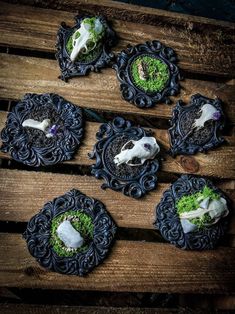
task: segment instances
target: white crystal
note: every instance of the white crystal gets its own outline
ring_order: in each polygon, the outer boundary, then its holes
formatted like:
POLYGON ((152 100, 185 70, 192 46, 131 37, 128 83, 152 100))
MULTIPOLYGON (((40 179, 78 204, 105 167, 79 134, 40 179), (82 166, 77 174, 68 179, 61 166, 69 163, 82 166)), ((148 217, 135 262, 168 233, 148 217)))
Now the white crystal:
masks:
POLYGON ((202 106, 200 112, 201 110, 201 116, 197 119, 194 121, 193 128, 197 128, 198 129, 203 127, 206 121, 212 120, 213 118, 213 114, 219 111, 212 105, 208 103, 207 103, 202 106))
POLYGON ((142 137, 141 139, 137 141, 131 140, 126 143, 121 149, 121 152, 114 157, 114 163, 118 166, 124 163, 125 163, 131 166, 138 166, 142 164, 148 159, 153 159, 160 150, 160 148, 155 138, 153 137, 142 137), (136 158, 140 159, 140 163, 136 164, 133 164, 132 161, 135 157, 136 158), (126 148, 130 142, 134 145, 131 149, 126 148))
POLYGON ((181 219, 181 221, 180 219, 181 223, 184 233, 187 233, 195 231, 197 228, 197 226, 191 223, 189 220, 185 219, 181 219))
POLYGON ((51 124, 50 119, 45 119, 41 122, 38 121, 33 119, 25 119, 27 120, 23 121, 22 126, 25 127, 29 127, 40 130, 44 132, 49 128, 50 124, 51 124))
POLYGON ((208 208, 209 202, 210 202, 210 198, 208 197, 206 198, 201 202, 199 203, 200 207, 204 209, 208 208))
POLYGON ((60 239, 65 245, 66 247, 71 248, 79 248, 83 245, 84 241, 84 240, 80 234, 72 225, 69 220, 65 220, 58 226, 57 230, 57 234, 60 239))

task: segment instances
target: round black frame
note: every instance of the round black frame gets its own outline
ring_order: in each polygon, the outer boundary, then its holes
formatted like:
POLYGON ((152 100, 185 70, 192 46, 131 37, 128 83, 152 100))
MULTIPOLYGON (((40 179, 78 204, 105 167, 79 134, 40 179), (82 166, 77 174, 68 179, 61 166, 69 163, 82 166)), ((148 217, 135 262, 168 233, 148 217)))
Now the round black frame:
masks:
POLYGON ((55 55, 56 59, 58 60, 61 71, 60 78, 65 81, 68 81, 69 78, 88 75, 90 71, 99 72, 103 68, 109 66, 115 55, 109 50, 117 43, 117 38, 116 34, 107 21, 104 16, 97 16, 105 27, 105 34, 104 38, 102 42, 102 47, 100 55, 93 60, 89 62, 81 62, 77 61, 73 62, 70 60, 69 55, 66 49, 66 44, 68 39, 74 31, 80 27, 81 21, 85 18, 92 16, 82 16, 75 16, 75 20, 76 24, 72 27, 67 26, 65 22, 62 22, 57 34, 57 42, 56 44, 57 52, 55 55))
POLYGON ((170 147, 169 153, 173 156, 179 154, 192 155, 198 152, 205 152, 212 148, 216 147, 224 142, 224 138, 220 137, 219 132, 224 128, 225 122, 225 117, 221 107, 222 103, 220 99, 211 99, 201 95, 202 94, 196 94, 192 95, 190 101, 188 105, 184 105, 183 101, 179 100, 176 105, 173 109, 172 113, 172 117, 170 121, 171 126, 168 130, 170 141, 171 149, 170 147), (219 120, 213 122, 213 129, 211 133, 211 138, 207 142, 202 145, 190 143, 184 137, 181 132, 181 126, 183 119, 185 113, 200 107, 205 103, 209 103, 215 107, 220 112, 221 116, 219 120))
POLYGON ((2 143, 1 151, 10 153, 13 159, 26 165, 35 167, 52 165, 72 158, 80 142, 83 135, 83 117, 81 108, 72 104, 57 94, 25 94, 24 98, 16 105, 8 115, 5 128, 2 130, 1 135, 2 143), (28 136, 22 124, 31 110, 32 110, 44 104, 53 105, 58 113, 60 115, 64 122, 63 136, 58 137, 57 141, 52 141, 45 147, 40 147, 34 146, 30 143, 28 143, 28 136))
POLYGON ((45 204, 39 213, 32 217, 28 223, 27 228, 23 235, 27 243, 28 248, 31 255, 36 258, 40 265, 48 269, 62 274, 83 276, 90 272, 93 268, 97 266, 104 260, 113 241, 116 230, 116 225, 102 203, 81 193, 80 191, 74 189, 61 196, 45 204), (57 255, 50 243, 50 229, 52 219, 68 210, 81 211, 85 213, 91 217, 94 225, 93 241, 89 244, 89 248, 85 252, 77 253, 71 257, 62 257, 57 255))
POLYGON ((228 224, 228 219, 229 215, 219 220, 216 224, 206 228, 192 232, 184 233, 182 226, 175 207, 176 201, 185 195, 191 194, 203 189, 204 186, 207 185, 227 201, 228 208, 231 208, 231 201, 223 192, 212 184, 212 182, 204 178, 201 178, 189 175, 183 175, 163 193, 163 196, 160 202, 156 207, 156 220, 154 225, 160 232, 164 239, 165 239, 179 248, 190 250, 196 250, 213 249, 227 230, 228 224))
POLYGON ((178 61, 175 53, 173 49, 165 46, 160 42, 156 40, 153 41, 148 42, 134 46, 129 45, 127 49, 122 51, 117 56, 116 63, 112 67, 117 71, 117 77, 120 82, 120 88, 122 95, 123 99, 131 103, 140 108, 148 108, 152 107, 157 103, 164 102, 170 105, 171 101, 168 96, 173 96, 178 94, 180 89, 179 81, 181 78, 179 71, 179 68, 174 64, 178 61), (132 80, 129 69, 131 64, 132 60, 136 58, 141 55, 148 55, 156 58, 160 60, 168 66, 170 77, 168 81, 167 85, 161 92, 151 93, 146 92, 137 87, 132 80))
POLYGON ((101 186, 102 189, 110 188, 116 191, 121 191, 124 195, 129 196, 135 198, 139 198, 155 188, 157 184, 157 176, 156 174, 159 168, 159 163, 157 159, 150 160, 146 160, 143 166, 143 170, 139 174, 139 175, 132 178, 122 179, 110 173, 109 168, 106 161, 104 157, 105 149, 112 141, 116 136, 125 135, 130 136, 131 138, 135 137, 136 141, 144 136, 150 136, 151 132, 146 131, 142 128, 138 127, 132 127, 130 122, 120 117, 116 117, 112 122, 106 123, 101 125, 99 131, 96 135, 96 137, 98 140, 89 156, 92 159, 96 158, 96 163, 92 165, 91 174, 93 175, 98 179, 103 179, 106 181, 101 186))

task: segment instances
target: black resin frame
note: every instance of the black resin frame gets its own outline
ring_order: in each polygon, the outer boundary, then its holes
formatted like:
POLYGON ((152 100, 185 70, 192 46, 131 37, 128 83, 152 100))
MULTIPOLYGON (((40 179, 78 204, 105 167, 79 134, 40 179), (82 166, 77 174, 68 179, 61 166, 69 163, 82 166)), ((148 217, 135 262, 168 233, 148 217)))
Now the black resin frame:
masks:
POLYGON ((156 209, 156 220, 154 224, 155 226, 166 240, 178 247, 183 249, 196 250, 213 249, 221 238, 225 233, 228 226, 228 216, 222 218, 214 225, 207 227, 202 230, 197 230, 193 232, 184 233, 181 223, 176 210, 176 201, 185 195, 192 194, 202 189, 206 185, 212 189, 227 201, 228 209, 231 208, 231 202, 223 192, 212 184, 209 180, 188 175, 182 175, 178 180, 171 185, 169 189, 165 191, 161 200, 156 209))
POLYGON ((116 62, 113 66, 117 73, 118 80, 120 81, 120 88, 123 98, 127 101, 131 102, 136 106, 140 108, 146 108, 153 107, 157 103, 164 102, 170 105, 171 101, 168 96, 178 95, 180 89, 179 80, 181 79, 178 67, 175 64, 177 60, 176 54, 173 49, 165 46, 157 40, 151 42, 147 42, 143 44, 139 44, 135 46, 130 46, 125 50, 118 54, 116 62), (132 80, 130 70, 130 65, 133 60, 140 55, 147 55, 152 56, 162 61, 168 66, 170 77, 166 86, 161 92, 151 93, 146 92, 140 89, 136 86, 132 80))
POLYGON ((78 61, 72 62, 66 49, 66 44, 68 39, 73 33, 73 32, 79 28, 82 20, 91 16, 75 16, 76 25, 72 27, 67 26, 65 22, 62 22, 59 30, 57 34, 57 38, 56 49, 57 47, 56 59, 58 60, 61 71, 61 75, 59 78, 66 81, 70 78, 78 76, 83 76, 89 74, 90 71, 99 72, 101 68, 108 67, 114 57, 114 53, 109 50, 116 44, 117 40, 116 34, 110 26, 107 21, 103 16, 97 16, 105 27, 105 34, 104 38, 102 42, 102 47, 100 55, 93 60, 89 62, 82 62, 78 61))
POLYGON ((150 160, 146 160, 141 169, 140 173, 132 177, 121 178, 117 176, 110 171, 110 165, 105 156, 105 152, 107 148, 116 138, 124 135, 128 137, 129 140, 138 140, 145 136, 150 136, 152 132, 146 132, 143 128, 137 127, 132 127, 130 122, 120 117, 116 117, 113 122, 102 124, 99 131, 96 135, 98 142, 94 145, 93 152, 88 155, 92 159, 96 158, 96 164, 92 165, 91 173, 98 179, 104 179, 105 181, 101 187, 103 189, 110 188, 116 191, 121 191, 124 195, 133 197, 134 198, 139 198, 155 188, 157 183, 157 172, 159 168, 159 163, 157 159, 150 160))
POLYGON ((221 102, 218 98, 216 99, 211 99, 203 96, 199 94, 196 94, 191 97, 190 103, 186 106, 184 104, 180 99, 177 103, 172 113, 172 117, 170 121, 171 126, 168 131, 169 132, 171 148, 170 147, 169 153, 173 156, 180 154, 190 155, 194 154, 198 152, 205 152, 212 148, 217 146, 224 142, 224 139, 219 136, 219 131, 223 129, 225 122, 225 118, 221 106, 221 102), (211 134, 209 140, 203 143, 197 142, 192 143, 187 140, 190 138, 182 134, 182 126, 185 120, 184 117, 185 114, 198 108, 198 112, 204 103, 209 103, 215 107, 220 112, 221 116, 218 121, 214 121, 211 130, 211 134))
POLYGON ((2 143, 1 151, 10 153, 13 159, 26 165, 35 167, 56 164, 56 163, 71 159, 77 148, 83 135, 83 123, 82 110, 78 107, 67 101, 63 98, 56 94, 25 94, 24 98, 18 103, 8 115, 5 128, 1 132, 2 143), (32 110, 36 109, 43 105, 49 105, 54 107, 56 111, 63 121, 64 125, 63 129, 56 139, 48 139, 45 147, 38 147, 29 142, 27 133, 22 125, 23 122, 28 116, 32 110))
POLYGON ((45 204, 39 213, 32 217, 28 224, 27 228, 23 235, 26 240, 30 254, 44 267, 52 271, 64 274, 84 276, 104 260, 113 241, 116 230, 116 225, 106 210, 104 205, 98 200, 88 197, 77 190, 71 190, 65 194, 45 204), (71 257, 62 257, 57 255, 50 243, 50 231, 52 219, 68 210, 81 211, 85 213, 91 217, 94 225, 93 242, 92 240, 86 252, 78 253, 71 257))

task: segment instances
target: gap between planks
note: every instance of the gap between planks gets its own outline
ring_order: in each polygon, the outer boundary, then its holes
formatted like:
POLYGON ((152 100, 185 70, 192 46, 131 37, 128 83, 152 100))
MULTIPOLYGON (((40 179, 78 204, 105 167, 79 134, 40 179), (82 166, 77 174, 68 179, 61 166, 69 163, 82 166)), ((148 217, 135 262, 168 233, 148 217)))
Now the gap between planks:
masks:
POLYGON ((235 293, 235 248, 219 248, 215 250, 200 252, 184 251, 167 244, 146 243, 133 241, 116 241, 112 249, 108 258, 88 276, 83 278, 76 276, 68 276, 55 273, 46 270, 40 267, 34 258, 32 258, 26 248, 26 244, 21 235, 15 234, 0 234, 0 246, 2 254, 0 256, 0 286, 9 287, 56 289, 96 290, 105 291, 125 291, 138 292, 179 293, 235 293))
MULTIPOLYGON (((173 158, 167 154, 161 153, 165 160, 162 162, 161 169, 163 172, 174 173, 188 173, 193 172, 198 175, 203 175, 215 177, 232 179, 235 178, 235 154, 233 137, 226 137, 227 143, 215 149, 210 151, 206 154, 200 153, 194 156, 188 156, 182 157, 182 155, 173 158)), ((96 142, 95 136, 99 129, 100 124, 93 122, 86 122, 85 129, 85 135, 81 145, 74 159, 71 160, 64 163, 65 164, 78 165, 76 164, 85 165, 91 165, 95 163, 95 161, 88 158, 88 153, 92 151, 94 143, 96 142)), ((169 149, 169 142, 167 130, 156 129, 152 129, 158 141, 166 151, 169 149)), ((0 112, 0 130, 2 129, 5 123, 7 114, 6 112, 0 112)), ((0 158, 10 159, 10 155, 0 152, 0 158)))
MULTIPOLYGON (((138 200, 125 196, 121 193, 108 189, 103 191, 100 187, 101 181, 92 177, 75 175, 46 173, 41 172, 0 169, 0 221, 17 221, 26 222, 42 208, 44 204, 72 189, 76 188, 86 195, 97 199, 104 203, 106 207, 119 227, 149 229, 153 229, 153 223, 155 219, 155 206, 159 203, 164 191, 170 186, 169 184, 159 183, 156 190, 152 191, 144 197, 138 200)), ((234 191, 227 183, 221 183, 216 185, 227 193, 230 198, 235 202, 235 195, 234 191)), ((232 213, 229 234, 235 234, 235 213, 232 213)))
MULTIPOLYGON (((217 28, 213 29, 207 28, 207 32, 199 32, 195 26, 195 22, 186 23, 182 25, 178 25, 171 20, 165 20, 154 26, 113 19, 112 18, 113 26, 120 38, 119 44, 115 47, 115 51, 119 51, 125 48, 129 44, 135 44, 157 39, 176 50, 180 61, 179 64, 181 68, 188 71, 213 75, 232 76, 234 71, 234 56, 231 47, 234 41, 233 30, 234 28, 232 23, 225 23, 227 27, 221 30, 219 22, 217 28)), ((31 49, 47 51, 54 51, 56 34, 60 23, 65 21, 72 25, 74 24, 73 18, 75 14, 61 11, 7 4, 3 2, 1 4, 3 18, 0 19, 1 43, 8 46, 19 47, 23 47, 31 49)), ((95 6, 91 12, 96 13, 102 10, 105 15, 113 10, 101 5, 95 6)), ((80 4, 76 3, 76 11, 86 10, 86 3, 80 4)), ((128 8, 126 5, 122 15, 128 15, 128 8)), ((128 20, 134 19, 131 13, 128 20)), ((203 18, 199 24, 203 27, 203 18)), ((152 8, 149 12, 155 12, 152 8)))

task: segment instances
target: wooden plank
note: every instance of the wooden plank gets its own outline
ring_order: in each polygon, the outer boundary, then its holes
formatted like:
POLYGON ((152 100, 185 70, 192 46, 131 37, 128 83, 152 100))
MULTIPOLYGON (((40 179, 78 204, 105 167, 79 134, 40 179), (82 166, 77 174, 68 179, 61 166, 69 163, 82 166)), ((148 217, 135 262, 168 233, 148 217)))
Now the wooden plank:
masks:
MULTIPOLYGON (((119 9, 114 9, 102 4, 89 6, 83 1, 76 4, 76 11, 81 12, 88 9, 92 14, 99 12, 109 16, 112 18, 118 16, 119 20, 113 19, 113 25, 121 40, 114 51, 119 51, 125 48, 128 43, 135 44, 149 40, 157 39, 170 46, 175 49, 179 56, 180 63, 180 67, 188 71, 202 73, 212 75, 221 75, 231 77, 234 72, 234 56, 232 47, 234 40, 234 23, 218 24, 216 28, 211 28, 212 23, 205 22, 201 19, 198 26, 194 17, 190 23, 190 18, 181 25, 182 21, 177 24, 177 17, 174 22, 170 19, 159 20, 154 26, 145 24, 137 24, 129 21, 133 20, 138 23, 144 20, 142 11, 142 18, 136 20, 133 13, 126 5, 121 15, 119 9), (199 26, 204 29, 207 24, 207 32, 199 31, 199 26), (123 16, 127 18, 123 22, 123 16), (187 41, 188 45, 184 45, 187 41)), ((9 46, 26 48, 47 51, 54 51, 55 37, 59 23, 64 20, 72 25, 73 14, 66 12, 13 5, 2 3, 2 17, 0 20, 1 44, 9 46)), ((156 16, 152 12, 152 18, 156 20, 156 16)), ((148 19, 143 22, 151 21, 151 16, 148 19)))
MULTIPOLYGON (((138 108, 123 100, 119 90, 119 84, 117 81, 115 71, 111 69, 105 69, 102 74, 92 73, 87 77, 74 78, 68 84, 56 78, 60 75, 58 66, 56 61, 44 59, 4 54, 0 54, 0 65, 1 69, 0 76, 0 86, 1 98, 17 100, 22 98, 25 93, 42 93, 46 92, 57 93, 76 104, 81 106, 105 111, 109 111, 120 114, 127 113, 170 119, 173 106, 169 106, 164 104, 159 104, 154 108, 146 110, 138 108)), ((235 123, 235 101, 233 96, 235 92, 235 86, 218 83, 187 79, 188 80, 182 81, 182 91, 180 97, 183 101, 188 102, 192 94, 199 93, 213 98, 218 97, 224 101, 224 111, 228 118, 228 123, 235 123)), ((174 101, 179 100, 174 97, 174 101)))
POLYGON ((86 313, 93 314, 156 314, 156 310, 160 314, 173 314, 178 313, 178 309, 170 308, 134 308, 130 307, 126 308, 120 307, 109 307, 87 306, 70 306, 58 305, 60 306, 54 305, 45 305, 23 304, 2 304, 1 307, 2 313, 7 314, 13 314, 17 313, 24 314, 49 314, 47 313, 54 314, 88 314, 86 313))
MULTIPOLYGON (((155 219, 155 208, 161 198, 163 193, 169 186, 169 184, 159 183, 157 189, 139 200, 132 199, 109 189, 105 191, 100 188, 100 182, 93 177, 74 175, 38 172, 32 171, 22 171, 16 170, 0 169, 0 220, 5 221, 17 221, 26 222, 42 208, 45 203, 57 197, 74 188, 78 189, 87 195, 98 199, 103 202, 119 227, 140 228, 153 229, 153 223, 155 219)), ((226 183, 221 183, 217 185, 229 195, 231 199, 235 201, 235 191, 226 187, 226 183)), ((233 213, 229 233, 235 235, 235 213, 233 213)))
POLYGON ((141 292, 176 293, 231 293, 235 292, 235 248, 219 248, 215 250, 203 252, 184 251, 167 244, 146 243, 135 241, 116 241, 109 257, 105 262, 94 270, 91 274, 84 278, 62 275, 42 269, 38 264, 30 255, 26 248, 26 244, 21 235, 15 234, 0 234, 0 246, 1 250, 0 261, 0 285, 6 287, 67 289, 90 290, 121 291, 141 292))
MULTIPOLYGON (((198 154, 194 156, 183 156, 181 155, 174 158, 162 152, 164 159, 161 166, 162 171, 170 173, 194 173, 198 175, 205 175, 231 179, 235 178, 235 152, 233 140, 230 140, 230 137, 226 137, 227 141, 231 146, 225 145, 210 151, 206 154, 198 154), (220 163, 222 159, 224 163, 220 163)), ((88 153, 92 151, 93 146, 96 141, 95 135, 99 129, 100 123, 88 122, 87 121, 85 129, 85 136, 81 146, 74 158, 72 160, 65 162, 66 164, 77 165, 77 164, 90 166, 95 161, 88 158, 88 153)), ((152 129, 159 143, 167 150, 169 149, 169 143, 167 131, 158 129, 152 129)), ((0 112, 0 127, 3 126, 6 119, 6 112, 0 112)), ((0 152, 0 158, 10 159, 10 155, 0 152)))

